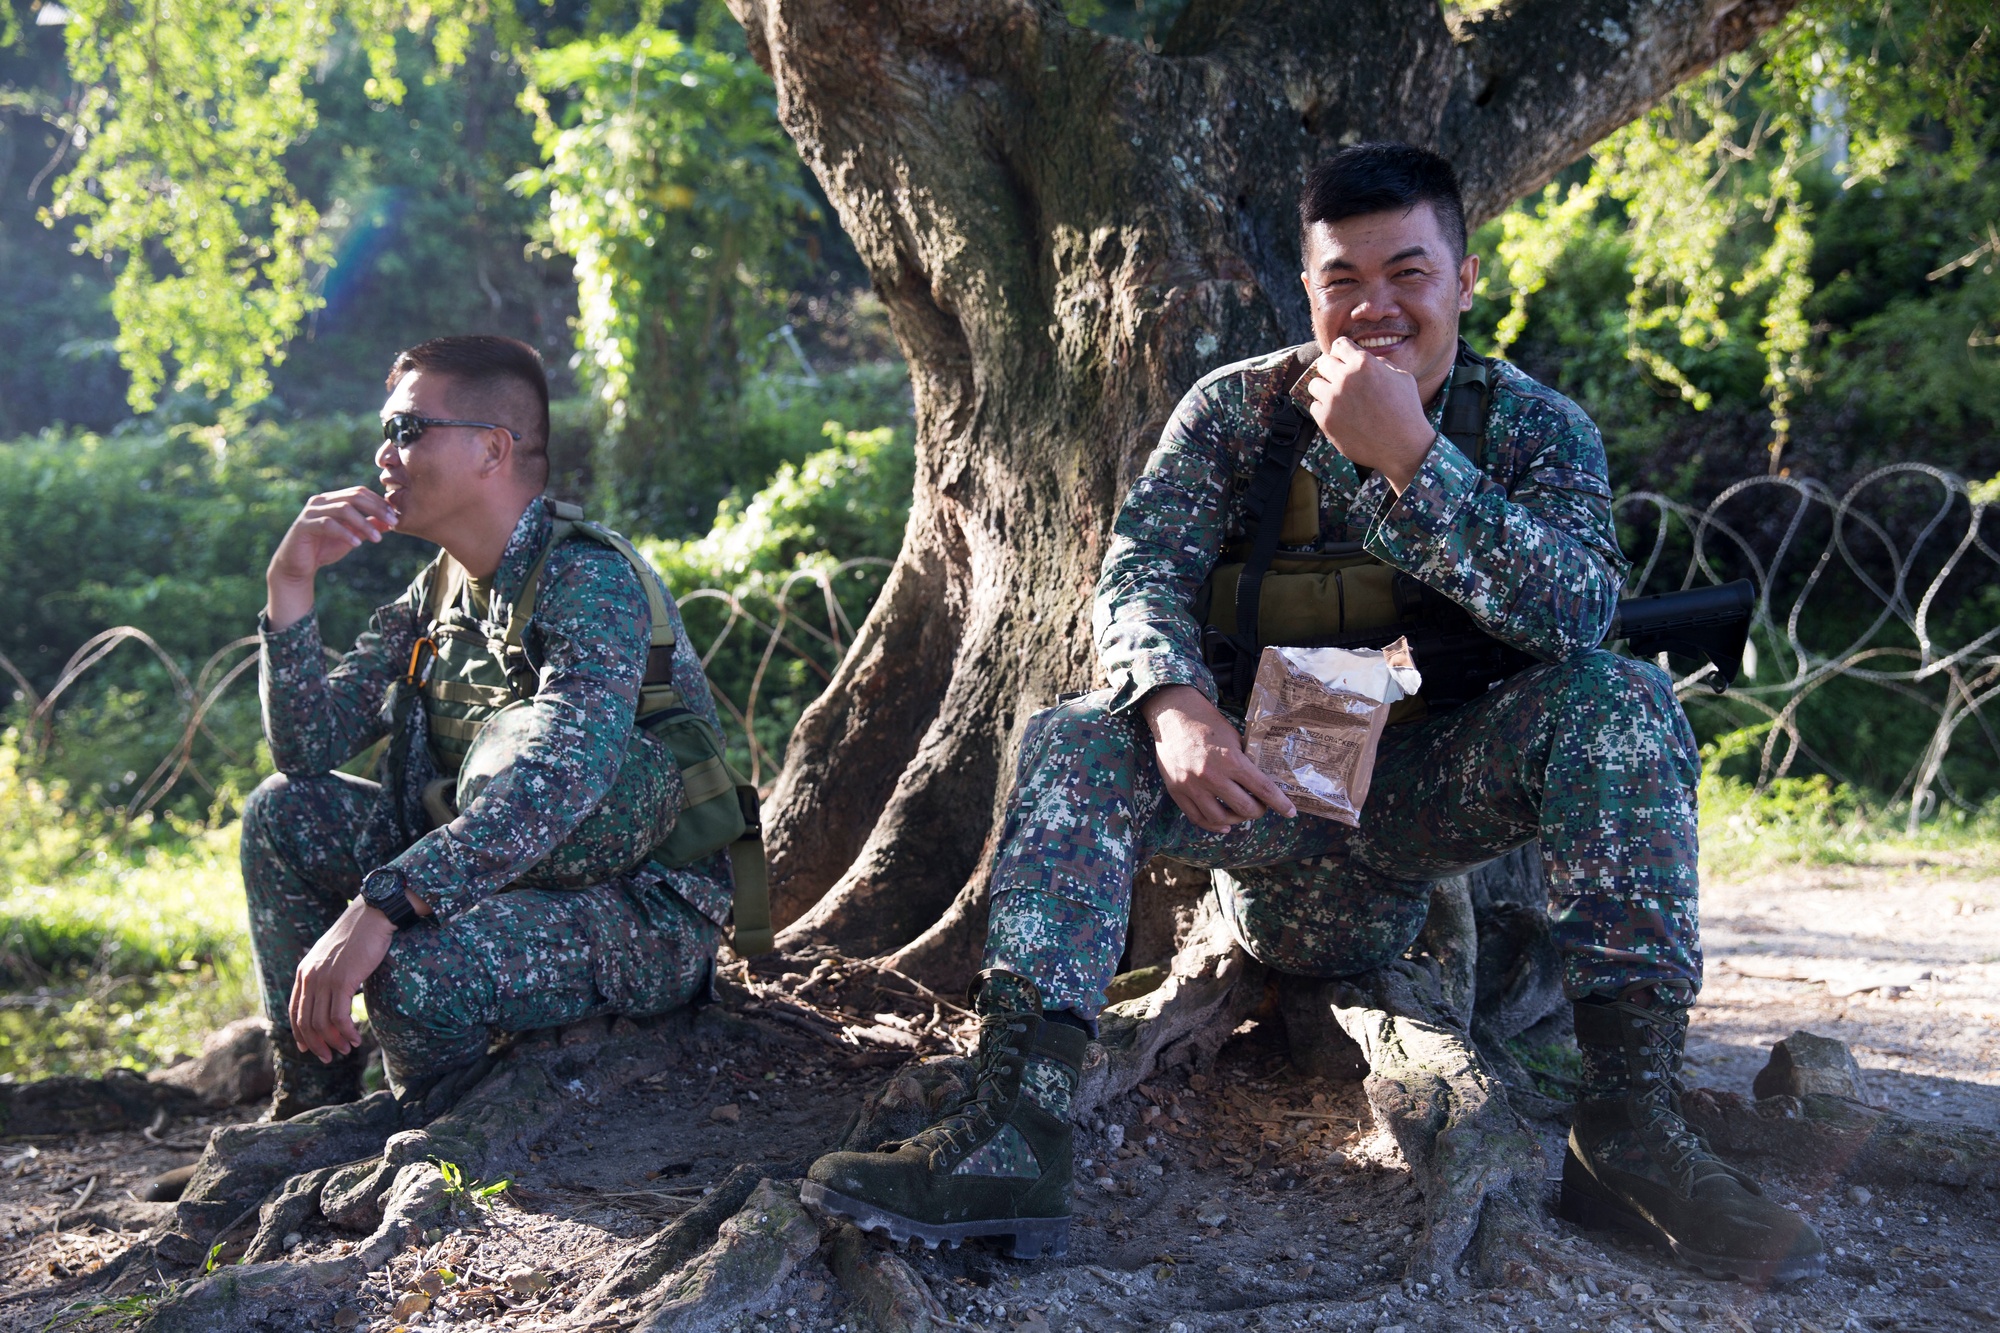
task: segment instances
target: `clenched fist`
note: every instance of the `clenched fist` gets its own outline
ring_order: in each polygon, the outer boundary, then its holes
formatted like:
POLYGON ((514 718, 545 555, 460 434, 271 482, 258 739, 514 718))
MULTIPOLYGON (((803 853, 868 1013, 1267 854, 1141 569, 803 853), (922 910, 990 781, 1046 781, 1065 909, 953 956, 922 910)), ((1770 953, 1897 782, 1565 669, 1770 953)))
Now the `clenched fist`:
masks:
POLYGON ((1417 378, 1357 345, 1350 337, 1341 336, 1314 363, 1315 376, 1308 385, 1314 419, 1328 439, 1354 464, 1381 472, 1398 495, 1410 484, 1429 452, 1436 434, 1426 414, 1417 378))

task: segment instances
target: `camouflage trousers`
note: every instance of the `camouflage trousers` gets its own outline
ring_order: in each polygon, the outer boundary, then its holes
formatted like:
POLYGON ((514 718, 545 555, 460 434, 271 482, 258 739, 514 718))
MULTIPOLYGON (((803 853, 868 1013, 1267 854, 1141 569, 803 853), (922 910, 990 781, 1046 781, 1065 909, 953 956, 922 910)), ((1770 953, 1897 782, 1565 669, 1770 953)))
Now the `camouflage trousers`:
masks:
POLYGON ((1475 702, 1387 729, 1358 830, 1318 817, 1268 815, 1217 835, 1194 825, 1167 796, 1142 717, 1107 711, 1108 692, 1088 695, 1037 715, 1027 729, 993 874, 985 963, 1034 979, 1050 1007, 1095 1016, 1123 951, 1134 875, 1158 854, 1211 870, 1222 911, 1251 955, 1281 971, 1323 978, 1355 974, 1397 957, 1411 944, 1427 916, 1429 884, 1539 838, 1545 862, 1549 915, 1572 998, 1644 981, 1675 980, 1698 986, 1696 746, 1665 674, 1652 665, 1598 650, 1564 663, 1530 668, 1475 702))
MULTIPOLYGON (((685 1005, 704 988, 720 930, 664 886, 623 879, 575 891, 518 889, 493 895, 446 922, 425 920, 400 930, 362 992, 391 1084, 399 1093, 409 1083, 472 1061, 487 1051, 491 1030, 524 1031, 606 1014, 646 1015, 685 1005)), ((353 898, 366 871, 352 849, 379 791, 377 784, 342 774, 265 780, 245 805, 241 857, 260 992, 280 1053, 297 1056, 285 1015, 297 964, 353 898)))

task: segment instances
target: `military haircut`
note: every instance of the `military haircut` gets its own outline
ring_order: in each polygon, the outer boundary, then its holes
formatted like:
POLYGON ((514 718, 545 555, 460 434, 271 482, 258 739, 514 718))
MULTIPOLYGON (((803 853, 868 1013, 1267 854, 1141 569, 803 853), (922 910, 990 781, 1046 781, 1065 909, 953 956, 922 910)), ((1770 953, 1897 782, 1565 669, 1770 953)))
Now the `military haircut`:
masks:
POLYGON ((1302 253, 1306 247, 1312 225, 1383 212, 1406 211, 1423 202, 1432 206, 1446 239, 1455 246, 1458 258, 1466 253, 1467 232, 1463 199, 1454 167, 1443 156, 1407 143, 1366 142, 1345 147, 1311 168, 1299 202, 1302 253))
POLYGON ((426 340, 397 354, 384 384, 391 393, 403 377, 419 370, 450 381, 449 397, 454 414, 481 414, 517 432, 516 456, 520 472, 543 485, 548 477, 549 394, 543 358, 532 346, 517 339, 495 335, 454 335, 426 340))

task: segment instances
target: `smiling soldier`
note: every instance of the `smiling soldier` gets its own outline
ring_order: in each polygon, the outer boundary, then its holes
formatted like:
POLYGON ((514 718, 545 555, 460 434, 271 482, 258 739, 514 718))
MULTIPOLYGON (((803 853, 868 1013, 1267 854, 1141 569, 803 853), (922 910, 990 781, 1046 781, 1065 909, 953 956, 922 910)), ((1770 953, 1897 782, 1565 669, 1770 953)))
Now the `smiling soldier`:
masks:
POLYGON ((1457 336, 1477 283, 1455 173, 1441 157, 1407 145, 1359 144, 1315 168, 1301 200, 1303 280, 1316 341, 1212 371, 1184 397, 1117 518, 1094 600, 1095 646, 1109 687, 1040 714, 1029 724, 993 870, 985 966, 972 991, 981 1022, 978 1090, 953 1113, 888 1153, 833 1153, 814 1164, 803 1195, 822 1212, 929 1241, 1011 1236, 1017 1256, 1063 1251, 1073 1176, 1070 1109, 1085 1045, 1124 947, 1133 875, 1159 854, 1211 869, 1224 913, 1248 952, 1284 973, 1324 978, 1360 973, 1402 955, 1425 921, 1430 883, 1538 838, 1585 1072, 1564 1174, 1564 1211, 1583 1221, 1633 1226, 1708 1270, 1781 1280, 1823 1267, 1819 1238, 1690 1133, 1673 1100, 1687 1018, 1697 985, 1695 745, 1665 673, 1602 649, 1624 576, 1600 434, 1578 406, 1509 365, 1476 357, 1457 336), (1261 645, 1386 639, 1454 626, 1463 654, 1513 665, 1485 678, 1452 652, 1420 658, 1425 694, 1384 736, 1360 828, 1304 816, 1243 753, 1240 702, 1261 645))
POLYGON ((622 539, 547 498, 548 395, 540 355, 514 339, 468 335, 425 342, 398 355, 389 374, 377 492, 361 486, 311 497, 269 561, 260 671, 266 732, 277 773, 254 792, 243 814, 242 859, 258 978, 279 1054, 275 1118, 359 1096, 361 1051, 350 1002, 362 989, 391 1088, 402 1095, 447 1100, 477 1076, 493 1029, 518 1032, 605 1013, 650 1014, 682 1005, 702 988, 731 905, 731 862, 713 835, 663 857, 663 839, 699 828, 689 811, 737 796, 698 790, 697 773, 636 723, 663 716, 682 731, 716 727, 715 707, 670 595, 622 539), (443 552, 329 670, 313 610, 316 572, 392 532, 436 542, 443 552), (384 739, 377 783, 334 770, 384 739))

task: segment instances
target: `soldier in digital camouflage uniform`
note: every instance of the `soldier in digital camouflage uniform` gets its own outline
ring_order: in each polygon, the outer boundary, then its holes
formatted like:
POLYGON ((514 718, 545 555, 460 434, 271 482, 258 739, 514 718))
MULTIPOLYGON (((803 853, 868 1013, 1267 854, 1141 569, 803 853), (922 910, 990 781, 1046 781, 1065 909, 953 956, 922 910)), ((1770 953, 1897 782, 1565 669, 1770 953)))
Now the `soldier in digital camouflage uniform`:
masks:
MULTIPOLYGON (((538 355, 513 339, 435 339, 397 357, 383 418, 401 431, 376 454, 385 494, 359 487, 312 498, 272 559, 262 637, 261 687, 267 736, 277 773, 254 792, 243 815, 242 861, 259 982, 280 1056, 277 1117, 358 1096, 360 1048, 348 1005, 360 987, 394 1089, 428 1088, 477 1062, 492 1032, 541 1028, 603 1013, 652 1014, 686 1003, 703 988, 732 900, 726 852, 677 871, 654 864, 579 890, 509 887, 568 835, 608 791, 625 752, 650 647, 649 600, 631 563, 596 540, 567 540, 549 555, 524 645, 535 672, 535 730, 509 770, 442 827, 433 827, 421 794, 438 772, 423 705, 408 708, 382 784, 334 771, 393 730, 387 697, 430 625, 421 580, 373 616, 370 628, 330 670, 311 608, 313 571, 392 530, 441 543, 467 570, 471 611, 480 621, 501 621, 551 536, 552 521, 540 494, 546 478, 547 390, 538 355)), ((677 633, 671 675, 688 707, 716 721, 701 667, 667 598, 677 633)))
POLYGON ((1123 950, 1133 877, 1156 854, 1211 868, 1224 913, 1249 953, 1284 972, 1313 977, 1353 975, 1399 957, 1424 924, 1430 883, 1540 838, 1553 924, 1586 1072, 1565 1177, 1565 1210, 1584 1220, 1633 1226, 1711 1271, 1794 1279, 1822 1266, 1818 1237, 1689 1133, 1670 1100, 1690 1003, 1698 986, 1695 742, 1663 671, 1601 649, 1627 566, 1617 544, 1600 433, 1578 406, 1505 363, 1492 363, 1482 469, 1439 431, 1478 260, 1465 257, 1463 213, 1452 168, 1430 153, 1400 145, 1360 145, 1316 168, 1300 205, 1316 342, 1227 366, 1204 377, 1182 401, 1118 515, 1097 590, 1093 625, 1106 687, 1031 720, 993 871, 985 969, 973 991, 982 1026, 979 1093, 955 1113, 891 1153, 830 1155, 813 1166, 805 1195, 822 1211, 929 1241, 1012 1235, 1017 1255, 1061 1249, 1069 1212, 1071 1153, 1068 1112, 1084 1045, 1123 950), (1241 754, 1240 717, 1222 714, 1192 607, 1224 548, 1247 538, 1245 495, 1285 394, 1321 426, 1301 464, 1319 481, 1319 540, 1349 541, 1456 602, 1487 633, 1539 660, 1481 698, 1388 728, 1359 829, 1304 816, 1241 754))

